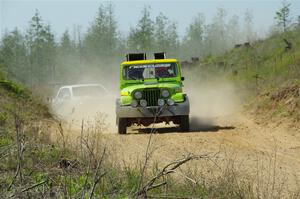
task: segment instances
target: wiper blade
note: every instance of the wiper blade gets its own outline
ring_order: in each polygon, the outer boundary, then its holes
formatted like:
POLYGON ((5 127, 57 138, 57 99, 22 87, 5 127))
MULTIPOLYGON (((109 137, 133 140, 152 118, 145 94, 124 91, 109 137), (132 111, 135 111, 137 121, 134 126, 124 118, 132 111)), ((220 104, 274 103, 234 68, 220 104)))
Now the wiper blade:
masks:
POLYGON ((143 76, 142 78, 139 78, 135 76, 129 76, 131 75, 128 76, 130 80, 137 80, 142 81, 140 80, 144 81, 144 80, 143 76))
POLYGON ((129 79, 134 80, 138 80, 137 77, 129 75, 129 77, 128 75, 129 79))

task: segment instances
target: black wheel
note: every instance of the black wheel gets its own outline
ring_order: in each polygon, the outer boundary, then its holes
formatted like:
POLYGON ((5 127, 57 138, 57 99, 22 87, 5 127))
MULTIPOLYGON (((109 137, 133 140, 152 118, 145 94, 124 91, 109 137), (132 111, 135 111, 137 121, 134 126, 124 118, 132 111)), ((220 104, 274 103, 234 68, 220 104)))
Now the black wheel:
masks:
POLYGON ((126 134, 127 126, 127 119, 125 118, 118 118, 118 133, 121 134, 126 134))
POLYGON ((180 127, 183 132, 188 132, 189 130, 189 115, 182 115, 184 116, 180 116, 180 127))

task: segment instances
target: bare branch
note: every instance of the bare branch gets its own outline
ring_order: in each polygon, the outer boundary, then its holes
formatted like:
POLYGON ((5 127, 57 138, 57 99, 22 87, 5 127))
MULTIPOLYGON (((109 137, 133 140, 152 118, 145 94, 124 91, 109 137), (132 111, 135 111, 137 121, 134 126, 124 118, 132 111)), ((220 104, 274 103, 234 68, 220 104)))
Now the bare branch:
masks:
POLYGON ((97 166, 95 170, 94 181, 90 194, 89 199, 92 199, 96 186, 100 180, 106 173, 107 172, 105 172, 100 175, 98 175, 99 170, 104 158, 106 151, 106 147, 105 147, 101 156, 100 160, 98 162, 97 166))
MULTIPOLYGON (((196 160, 206 158, 208 157, 208 154, 204 154, 206 155, 188 155, 187 157, 177 160, 174 161, 168 164, 155 176, 151 179, 140 189, 138 191, 135 196, 146 195, 147 191, 148 191, 167 184, 166 182, 161 183, 156 185, 154 185, 155 182, 162 177, 167 175, 171 173, 174 173, 177 168, 191 160, 196 160)), ((188 178, 192 181, 194 181, 190 179, 191 178, 188 178)))
POLYGON ((11 196, 8 197, 11 198, 21 193, 23 193, 28 191, 41 185, 46 184, 44 183, 48 182, 48 179, 47 179, 43 181, 33 185, 20 191, 19 193, 11 195, 11 196))
POLYGON ((21 180, 22 180, 21 169, 21 165, 23 153, 25 150, 25 145, 22 141, 21 131, 22 125, 21 121, 17 113, 14 113, 15 127, 16 134, 17 150, 17 155, 18 163, 16 171, 12 181, 9 186, 8 185, 7 191, 9 191, 15 182, 16 179, 19 174, 21 180))
POLYGON ((152 139, 153 134, 155 131, 154 124, 156 123, 157 117, 164 108, 165 107, 161 107, 161 108, 156 110, 155 116, 153 122, 152 129, 151 127, 150 135, 147 145, 145 157, 145 161, 143 165, 142 171, 141 172, 141 176, 139 182, 138 188, 139 190, 143 182, 144 175, 148 162, 150 158, 150 154, 149 152, 152 139))

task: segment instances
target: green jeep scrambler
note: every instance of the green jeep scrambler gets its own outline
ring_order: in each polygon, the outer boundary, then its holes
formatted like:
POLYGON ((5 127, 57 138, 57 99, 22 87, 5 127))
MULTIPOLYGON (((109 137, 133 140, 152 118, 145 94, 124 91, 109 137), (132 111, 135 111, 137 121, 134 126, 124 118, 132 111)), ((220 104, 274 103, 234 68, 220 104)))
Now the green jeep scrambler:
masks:
POLYGON ((154 60, 146 60, 146 54, 143 53, 127 54, 127 60, 120 64, 120 81, 121 97, 116 102, 116 119, 119 134, 126 134, 126 128, 134 124, 148 126, 151 124, 163 122, 167 124, 172 121, 175 124, 179 124, 182 131, 189 131, 189 114, 190 110, 188 96, 181 91, 183 86, 182 81, 185 79, 181 76, 180 63, 175 59, 166 59, 164 53, 154 53, 154 60))

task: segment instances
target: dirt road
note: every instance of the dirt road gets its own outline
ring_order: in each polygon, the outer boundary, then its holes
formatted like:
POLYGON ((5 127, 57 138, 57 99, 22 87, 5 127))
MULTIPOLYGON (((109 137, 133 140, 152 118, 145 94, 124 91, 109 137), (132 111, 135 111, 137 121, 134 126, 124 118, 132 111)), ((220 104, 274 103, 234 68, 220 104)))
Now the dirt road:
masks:
MULTIPOLYGON (((202 154, 211 153, 214 164, 219 166, 214 166, 197 162, 193 163, 193 168, 201 172, 206 174, 218 169, 223 170, 231 164, 238 173, 258 181, 270 180, 269 185, 275 180, 279 187, 283 182, 286 189, 297 190, 300 188, 300 134, 299 129, 286 126, 274 126, 260 124, 242 114, 234 114, 229 116, 216 118, 205 122, 191 118, 192 128, 190 132, 179 132, 175 126, 168 126, 156 125, 158 127, 152 135, 150 147, 151 157, 151 164, 164 165, 187 154, 202 154)), ((111 129, 109 133, 105 133, 100 135, 101 143, 106 145, 112 154, 112 159, 116 160, 121 164, 136 166, 144 161, 148 142, 151 135, 151 128, 131 127, 127 135, 118 135, 114 129, 111 129)))
MULTIPOLYGON (((151 138, 151 128, 139 127, 135 126, 129 128, 127 135, 119 135, 114 124, 113 117, 109 117, 110 127, 97 135, 95 145, 100 148, 106 145, 112 160, 121 165, 136 167, 144 163, 147 146, 150 138, 151 140, 149 150, 151 157, 149 163, 149 168, 154 165, 162 166, 187 154, 205 154, 209 153, 212 158, 208 162, 198 161, 194 162, 189 165, 189 170, 195 170, 202 175, 211 176, 217 176, 213 173, 225 172, 229 165, 240 175, 252 179, 258 184, 264 181, 267 186, 273 186, 275 181, 276 187, 287 190, 300 190, 300 130, 287 124, 277 122, 267 123, 258 123, 254 117, 239 111, 231 114, 215 117, 208 120, 191 118, 191 132, 179 132, 179 129, 175 126, 156 125, 151 138)), ((76 146, 78 149, 78 138, 80 135, 80 122, 74 122, 66 127, 69 137, 75 139, 76 146)), ((83 134, 87 134, 92 128, 85 126, 83 134)), ((100 117, 100 129, 102 119, 100 117)))

